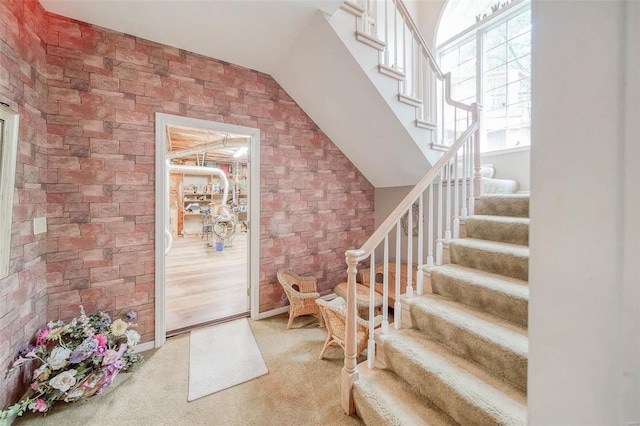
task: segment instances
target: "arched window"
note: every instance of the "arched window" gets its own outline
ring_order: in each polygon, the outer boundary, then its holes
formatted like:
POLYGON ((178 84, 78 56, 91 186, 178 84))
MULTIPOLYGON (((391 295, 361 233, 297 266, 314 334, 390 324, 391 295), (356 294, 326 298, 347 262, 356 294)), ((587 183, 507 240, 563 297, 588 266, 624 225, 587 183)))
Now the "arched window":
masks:
POLYGON ((477 102, 483 107, 482 120, 481 150, 485 152, 526 146, 530 146, 531 92, 531 16, 530 3, 525 0, 517 1, 479 0, 449 0, 442 15, 437 34, 438 56, 443 73, 450 72, 452 77, 452 98, 466 103, 477 102))

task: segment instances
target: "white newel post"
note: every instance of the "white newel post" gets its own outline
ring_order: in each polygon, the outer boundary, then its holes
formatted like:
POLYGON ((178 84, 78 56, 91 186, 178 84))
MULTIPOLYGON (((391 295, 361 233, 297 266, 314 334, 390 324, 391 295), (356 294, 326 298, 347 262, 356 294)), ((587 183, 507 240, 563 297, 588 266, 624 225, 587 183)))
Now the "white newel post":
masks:
POLYGON ((341 405, 345 413, 349 415, 353 414, 355 410, 352 394, 352 386, 358 378, 356 343, 356 317, 357 313, 356 296, 356 279, 358 256, 361 252, 355 251, 346 251, 346 260, 348 268, 347 305, 346 327, 345 334, 345 355, 344 366, 342 370, 341 387, 341 405))

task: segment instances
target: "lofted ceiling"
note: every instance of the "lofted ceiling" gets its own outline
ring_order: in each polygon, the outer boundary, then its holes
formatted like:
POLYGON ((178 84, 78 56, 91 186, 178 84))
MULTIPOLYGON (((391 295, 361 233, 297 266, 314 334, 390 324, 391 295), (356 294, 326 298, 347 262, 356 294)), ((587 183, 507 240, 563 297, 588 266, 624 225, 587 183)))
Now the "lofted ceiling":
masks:
POLYGON ((128 0, 39 0, 47 11, 121 32, 190 51, 266 73, 271 74, 318 10, 332 15, 343 2, 340 0, 128 0))
POLYGON ((239 151, 238 144, 247 147, 250 140, 249 136, 217 131, 213 130, 173 125, 167 125, 166 129, 167 133, 167 151, 176 152, 191 150, 195 148, 210 146, 212 148, 200 153, 191 153, 187 155, 172 159, 172 163, 177 164, 193 164, 200 165, 206 163, 226 164, 236 162, 243 164, 247 164, 248 153, 246 149, 239 151))

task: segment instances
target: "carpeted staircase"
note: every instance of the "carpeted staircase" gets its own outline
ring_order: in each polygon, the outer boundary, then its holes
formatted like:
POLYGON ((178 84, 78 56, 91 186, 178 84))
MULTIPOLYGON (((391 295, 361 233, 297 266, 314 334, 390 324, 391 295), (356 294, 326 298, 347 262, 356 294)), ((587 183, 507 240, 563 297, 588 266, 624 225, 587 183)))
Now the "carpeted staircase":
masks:
POLYGON ((466 219, 466 238, 452 240, 449 245, 451 263, 429 270, 433 294, 412 297, 409 303, 413 328, 404 329, 381 336, 378 350, 382 351, 385 368, 363 373, 352 389, 357 413, 367 425, 391 424, 396 425, 524 425, 527 421, 526 395, 528 342, 527 331, 528 301, 528 271, 529 195, 482 195, 476 207, 476 215, 466 219))

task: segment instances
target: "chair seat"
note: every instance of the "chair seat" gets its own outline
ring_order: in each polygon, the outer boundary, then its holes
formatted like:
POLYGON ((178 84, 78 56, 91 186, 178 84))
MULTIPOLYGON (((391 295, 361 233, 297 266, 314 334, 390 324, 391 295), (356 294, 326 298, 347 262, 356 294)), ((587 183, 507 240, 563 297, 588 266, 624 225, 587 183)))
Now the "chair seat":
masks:
MULTIPOLYGON (((345 347, 346 327, 346 301, 341 297, 337 297, 331 301, 326 301, 322 299, 316 299, 316 303, 319 307, 327 329, 328 334, 327 339, 321 351, 319 358, 323 360, 326 350, 333 345, 339 345, 344 351, 345 347)), ((358 317, 356 319, 356 350, 358 354, 366 349, 369 336, 368 322, 358 317)), ((378 316, 374 318, 374 329, 380 326, 382 322, 382 316, 378 316)))

